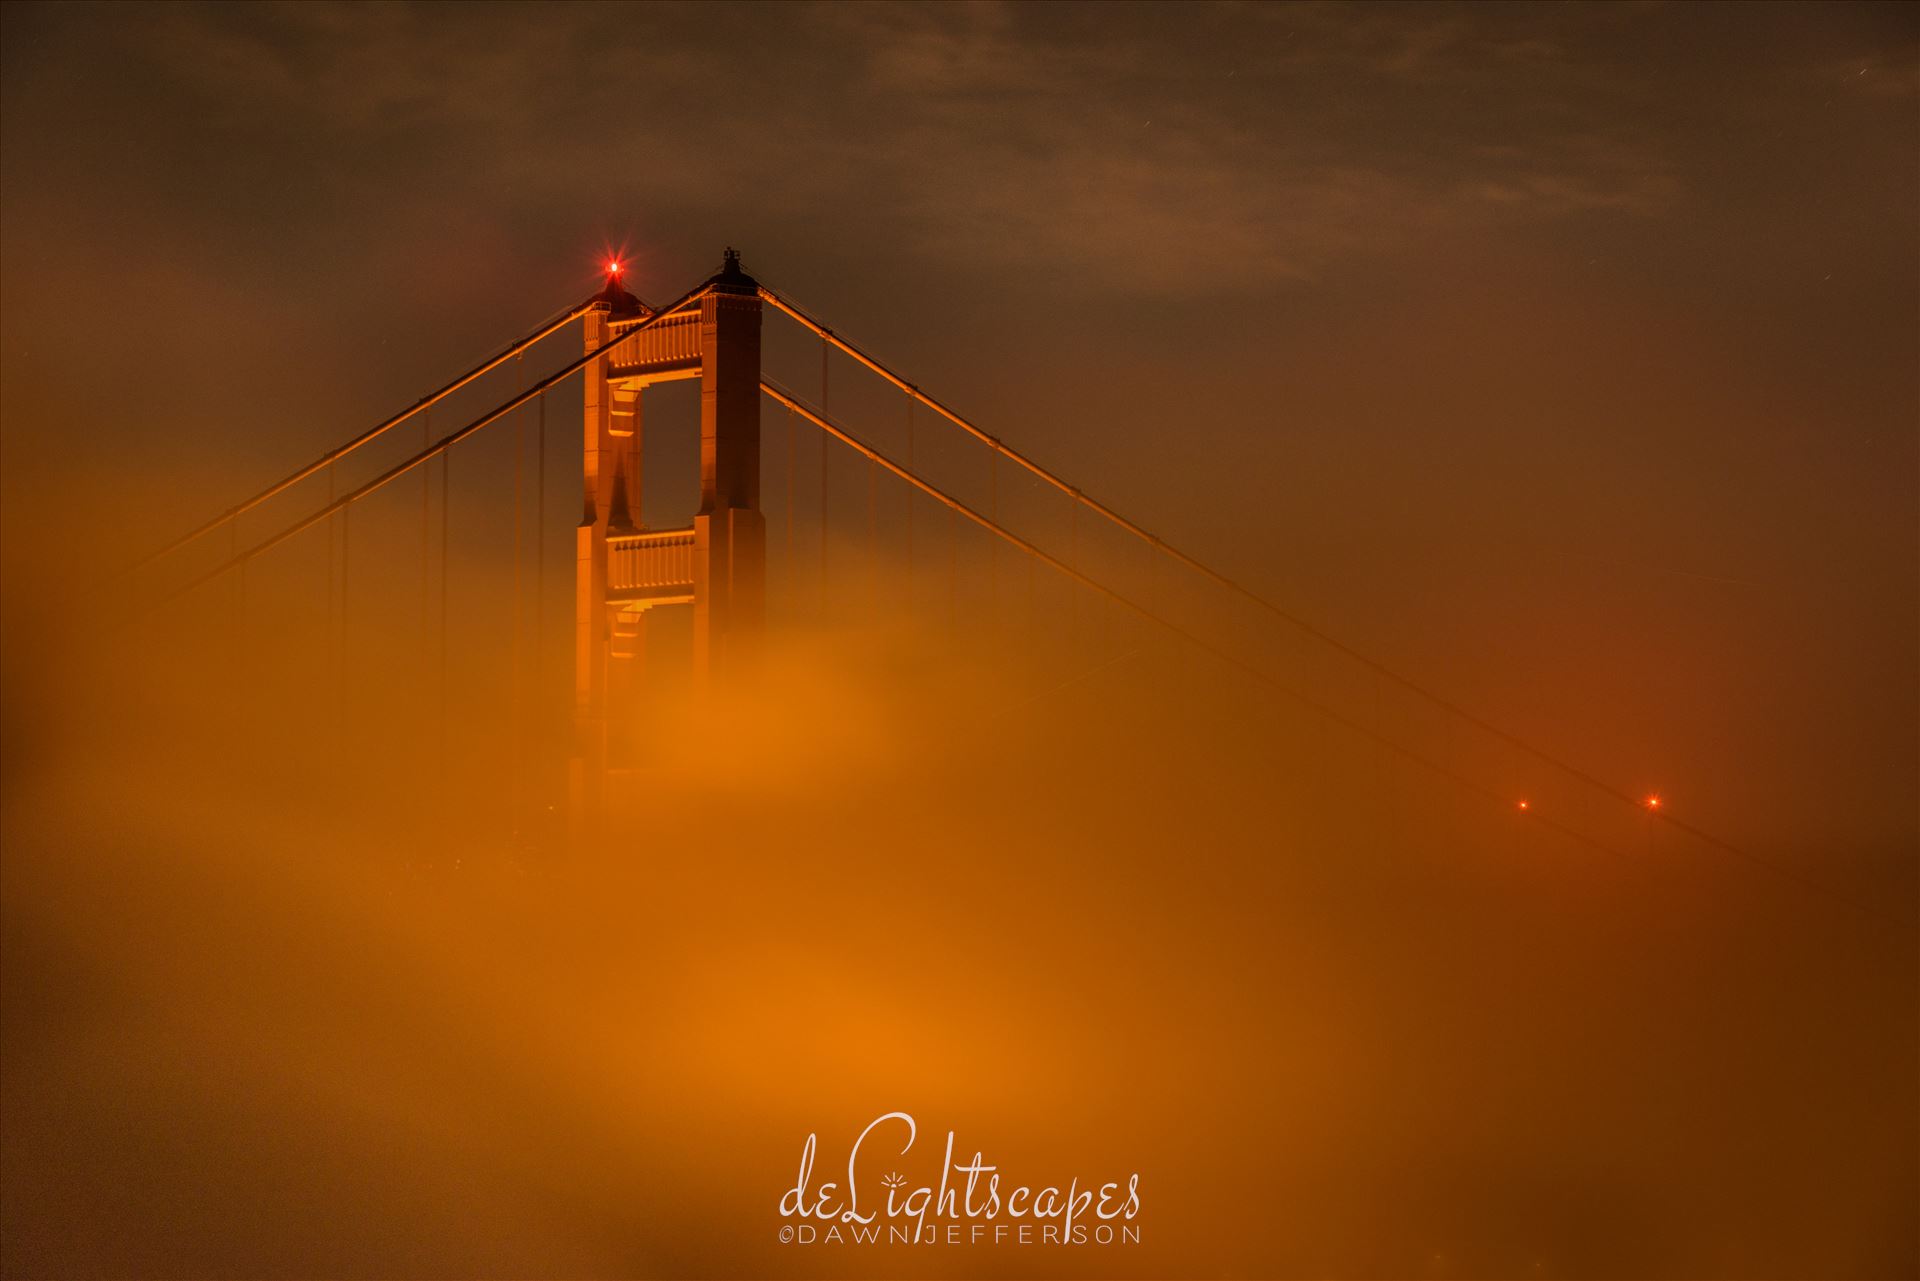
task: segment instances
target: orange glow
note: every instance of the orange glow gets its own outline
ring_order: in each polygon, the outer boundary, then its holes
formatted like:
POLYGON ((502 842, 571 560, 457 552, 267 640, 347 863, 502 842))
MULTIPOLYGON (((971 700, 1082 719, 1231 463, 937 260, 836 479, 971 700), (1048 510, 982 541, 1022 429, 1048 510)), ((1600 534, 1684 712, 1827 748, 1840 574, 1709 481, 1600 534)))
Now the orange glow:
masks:
POLYGON ((1648 809, 1652 810, 1656 810, 1660 808, 1662 804, 1662 800, 1659 795, 1655 794, 1647 798, 1645 803, 1648 809))
POLYGON ((1524 799, 1517 802, 1517 807, 1520 811, 1525 812, 1530 810, 1530 802, 1524 799))
POLYGON ((618 259, 607 261, 605 270, 611 276, 617 276, 621 275, 624 269, 623 265, 618 259))

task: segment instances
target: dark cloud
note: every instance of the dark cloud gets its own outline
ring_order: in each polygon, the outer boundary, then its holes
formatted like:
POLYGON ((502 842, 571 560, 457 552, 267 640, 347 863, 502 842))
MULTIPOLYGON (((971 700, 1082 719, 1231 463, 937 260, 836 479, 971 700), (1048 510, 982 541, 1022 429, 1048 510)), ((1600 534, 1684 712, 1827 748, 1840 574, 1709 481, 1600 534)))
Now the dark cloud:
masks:
MULTIPOLYGON (((835 206, 850 174, 861 184, 855 225, 919 252, 997 270, 1062 270, 1083 287, 1178 295, 1226 283, 1213 264, 1231 257, 1236 288, 1258 288, 1454 232, 1489 233, 1584 212, 1656 217, 1689 197, 1688 175, 1743 99, 1767 95, 1751 53, 1766 37, 1709 16, 1659 11, 1521 15, 1458 9, 1221 8, 1189 12, 1069 7, 634 9, 495 6, 482 10, 307 5, 218 12, 181 5, 33 20, 11 80, 17 102, 70 87, 71 59, 123 64, 122 89, 144 88, 144 103, 82 145, 63 134, 64 163, 94 172, 129 132, 206 181, 174 194, 182 202, 257 202, 261 163, 279 159, 287 191, 343 217, 378 219, 392 209, 486 199, 551 216, 554 191, 598 187, 593 204, 734 209, 766 198, 810 212, 835 206), (1702 62, 1692 47, 1712 36, 1731 48, 1702 62)), ((1894 54, 1862 37, 1847 58, 1826 47, 1801 68, 1814 91, 1909 97, 1894 54)), ((300 223, 300 209, 283 205, 275 221, 300 223)), ((39 152, 29 125, 15 144, 39 152)))

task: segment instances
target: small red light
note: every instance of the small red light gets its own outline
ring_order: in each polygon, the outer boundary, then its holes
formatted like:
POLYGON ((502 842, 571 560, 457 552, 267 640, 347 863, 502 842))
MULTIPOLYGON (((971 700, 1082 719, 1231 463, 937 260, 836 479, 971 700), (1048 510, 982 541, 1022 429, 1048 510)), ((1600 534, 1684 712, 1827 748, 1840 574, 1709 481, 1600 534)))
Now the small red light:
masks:
POLYGON ((1660 796, 1656 794, 1648 797, 1646 801, 1646 806, 1651 810, 1656 810, 1660 808, 1662 804, 1662 800, 1660 796))
POLYGON ((1530 810, 1530 802, 1526 800, 1521 800, 1517 802, 1517 808, 1521 811, 1525 812, 1530 810))
POLYGON ((623 270, 623 264, 616 260, 606 263, 606 270, 609 275, 617 276, 621 274, 623 270))

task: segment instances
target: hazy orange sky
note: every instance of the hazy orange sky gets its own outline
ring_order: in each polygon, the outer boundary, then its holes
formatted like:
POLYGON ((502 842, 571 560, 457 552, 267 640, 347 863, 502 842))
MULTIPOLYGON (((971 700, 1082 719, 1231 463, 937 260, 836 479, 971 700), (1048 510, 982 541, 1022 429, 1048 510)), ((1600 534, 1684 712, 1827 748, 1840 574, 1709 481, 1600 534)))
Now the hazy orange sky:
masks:
POLYGON ((1545 733, 1620 781, 1684 793, 1716 829, 1780 848, 1814 838, 1888 856, 1914 839, 1916 755, 1915 21, 1900 6, 1240 7, 108 7, 8 5, 5 52, 4 420, 12 538, 41 483, 103 465, 151 480, 139 506, 86 514, 141 547, 371 421, 587 288, 603 245, 626 246, 646 297, 676 295, 733 242, 753 268, 1009 439, 1347 637, 1523 729, 1545 733))
MULTIPOLYGON (((1062 978, 1076 1028, 1038 995, 998 1010, 959 986, 864 1049, 977 1130, 1044 1124, 1045 1073, 1091 1073, 1116 1052, 1142 1063, 1140 1146, 1100 1129, 1134 1086, 1110 1081, 1027 1157, 1156 1162, 1162 1249, 1120 1270, 1398 1275, 1459 1227, 1458 1270, 1506 1268, 1511 1223, 1548 1224, 1565 1274, 1743 1273, 1773 1249, 1789 1274, 1897 1275, 1920 1257, 1910 1199, 1916 1016, 1911 961, 1920 829, 1920 18, 1898 5, 9 5, 0 9, 0 421, 7 566, 8 1032, 49 1092, 9 1085, 8 1138, 126 1159, 7 1166, 12 1205, 63 1206, 88 1227, 16 1265, 298 1273, 296 1241, 335 1270, 754 1274, 786 1258, 759 1254, 761 1178, 784 1178, 810 1085, 838 1089, 834 1035, 938 977, 936 941, 979 925, 1004 970, 1101 948, 1147 996, 1109 1004, 1093 974, 1062 978), (923 685, 869 673, 820 744, 797 731, 741 822, 776 833, 786 787, 817 796, 810 753, 845 747, 882 793, 857 828, 824 802, 797 848, 836 872, 824 890, 763 844, 714 856, 745 902, 721 913, 703 865, 540 893, 525 933, 511 891, 412 919, 327 862, 303 881, 240 854, 270 828, 307 853, 337 839, 318 818, 275 819, 273 782, 215 787, 167 746, 220 738, 179 691, 68 699, 117 659, 121 619, 69 645, 99 563, 132 559, 385 416, 595 287, 610 250, 654 303, 708 276, 731 244, 752 271, 1011 444, 1368 655, 1743 850, 1626 888, 1473 863, 1485 832, 1464 824, 1405 864, 1406 829, 1347 850, 1337 812, 1369 809, 1378 763, 1265 754, 1264 706, 1156 651, 1069 696, 961 736, 1056 783, 995 808, 927 782, 978 762, 896 723, 923 685), (142 1098, 136 1059, 90 1057, 124 1010, 201 1009, 179 991, 209 995, 205 1023, 158 1027, 180 1112, 236 1134, 196 1055, 311 999, 319 1032, 264 1038, 248 1068, 272 1118, 304 1053, 344 1056, 338 1169, 394 1171, 382 1124, 537 1084, 562 1140, 486 1131, 530 1169, 429 1143, 436 1178, 486 1170, 509 1205, 534 1185, 570 1209, 463 1256, 464 1213, 426 1177, 386 1200, 353 1184, 326 1207, 380 1206, 329 1254, 303 1227, 226 1242, 222 1214, 139 1199, 165 1144, 115 1146, 118 1101, 142 1098), (837 975, 901 947, 897 984, 803 1027, 765 997, 785 945, 837 975), (412 1055, 416 1005, 450 1020, 479 1067, 432 1108, 354 1056, 356 1039, 412 1055), (926 828, 915 797, 953 823, 902 885, 939 885, 903 946, 881 923, 893 899, 835 898, 838 885, 893 884, 885 850, 926 828), (598 1046, 693 1100, 675 1120, 637 1108, 611 1150, 577 1161, 612 1086, 598 1046), (693 1048, 681 1060, 600 1019, 630 997, 626 966, 676 983, 661 1028, 693 1048), (292 934, 292 956, 223 987, 257 903, 292 934), (589 1176, 679 1201, 681 1238, 633 1206, 581 1202, 589 1176), (956 1040, 1000 1037, 1000 1060, 970 1084, 928 1069, 956 1040), (308 972, 358 929, 385 946, 401 995, 383 1005, 360 951, 308 972), (1231 1228, 1185 1178, 1216 1163, 1242 1182, 1231 1228), (566 1050, 543 1057, 501 1034, 498 1018, 551 1019, 566 1050), (102 1227, 127 1214, 181 1236, 127 1255, 102 1227), (1242 1097, 1261 1152, 1300 1144, 1280 1174, 1224 1134, 1242 1097), (802 1046, 779 1087, 754 1077, 762 1036, 802 1046), (1551 1190, 1534 1188, 1535 1146, 1588 1159, 1551 1190), (1892 952, 1856 933, 1844 899, 1895 918, 1892 952), (1244 1231, 1274 1197, 1304 1207, 1290 1237, 1244 1231), (162 935, 138 891, 204 922, 198 938, 162 935), (698 1146, 706 1120, 740 1144, 744 1183, 698 1146), (785 936, 788 901, 821 910, 842 934, 785 936), (121 754, 124 806, 98 806, 86 780, 121 754), (1308 812, 1276 799, 1319 767, 1334 773, 1308 812), (1465 1100, 1451 1121, 1414 1113, 1430 1083, 1465 1100), (1111 804, 1081 848, 1066 799, 1111 804), (181 854, 178 880, 151 873, 141 843, 181 854), (686 1161, 635 1175, 620 1144, 686 1161), (1170 1120, 1190 1106, 1215 1130, 1201 1143, 1170 1120), (631 901, 657 935, 600 920, 631 901), (416 1210, 412 1254, 381 1252, 416 1210), (141 946, 178 948, 150 975, 141 946), (1410 1220, 1372 1231, 1381 1202, 1410 1220), (445 1015, 441 980, 473 1010, 445 1015)), ((549 585, 565 618, 579 429, 562 413, 549 450, 549 585)), ((849 1088, 828 1120, 851 1123, 872 1093, 849 1088)), ((801 680, 795 724, 833 702, 801 680)), ((209 1185, 249 1187, 238 1156, 209 1185)))

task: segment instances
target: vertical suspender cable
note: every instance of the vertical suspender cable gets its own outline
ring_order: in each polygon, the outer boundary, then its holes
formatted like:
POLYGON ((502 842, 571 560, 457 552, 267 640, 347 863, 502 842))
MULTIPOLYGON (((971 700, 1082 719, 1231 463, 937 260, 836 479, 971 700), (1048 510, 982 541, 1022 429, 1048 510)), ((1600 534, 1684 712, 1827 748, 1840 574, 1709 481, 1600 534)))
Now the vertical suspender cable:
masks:
MULTIPOLYGON (((1079 642, 1080 594, 1077 585, 1069 584, 1070 617, 1069 622, 1069 632, 1070 644, 1077 648, 1079 642)), ((1070 505, 1069 562, 1078 568, 1078 517, 1080 505, 1076 497, 1070 505)))
POLYGON ((340 673, 336 713, 341 756, 342 774, 346 774, 346 763, 351 757, 347 749, 348 735, 348 703, 351 672, 350 665, 349 594, 350 570, 350 526, 351 506, 341 510, 339 661, 340 673))
MULTIPOLYGON (((827 611, 829 468, 829 436, 823 431, 820 435, 820 506, 819 589, 820 609, 823 619, 827 611)), ((828 411, 828 362, 830 347, 823 338, 821 349, 821 403, 823 417, 828 411)))
POLYGON ((441 488, 439 558, 440 562, 439 591, 439 616, 437 632, 438 702, 438 765, 440 797, 444 811, 450 798, 447 791, 448 699, 448 582, 450 575, 450 564, 448 556, 448 533, 450 498, 450 463, 451 449, 441 453, 441 488))
MULTIPOLYGON (((327 570, 327 660, 330 673, 334 664, 333 644, 334 636, 334 604, 336 571, 335 520, 329 515, 326 524, 326 531, 328 555, 327 570)), ((336 479, 334 466, 330 463, 326 469, 327 485, 327 502, 330 507, 336 498, 336 479)))
MULTIPOLYGON (((989 585, 989 616, 997 622, 998 616, 998 575, 997 571, 999 542, 996 538, 990 542, 989 585)), ((997 472, 998 452, 989 454, 989 517, 997 524, 999 520, 997 498, 997 472)))
MULTIPOLYGON (((1383 829, 1389 826, 1395 817, 1391 810, 1397 807, 1399 797, 1397 792, 1390 793, 1386 786, 1386 777, 1388 764, 1385 746, 1385 720, 1380 673, 1372 672, 1371 678, 1374 709, 1373 722, 1375 740, 1367 745, 1373 763, 1375 803, 1362 808, 1374 812, 1383 829)), ((1389 839, 1389 832, 1382 830, 1380 840, 1389 839)))
MULTIPOLYGON (((544 680, 544 537, 545 525, 544 514, 546 459, 546 423, 545 392, 536 397, 536 467, 535 492, 534 587, 532 611, 532 631, 534 707, 542 706, 545 697, 544 680)), ((536 734, 536 742, 545 747, 545 723, 536 734)), ((544 750, 539 759, 545 762, 544 750)))
MULTIPOLYGON (((431 538, 431 463, 420 468, 420 519, 419 634, 421 725, 423 731, 428 719, 425 704, 432 686, 429 678, 433 661, 433 638, 430 623, 430 596, 432 587, 431 538)), ((421 448, 424 452, 431 442, 430 409, 421 415, 421 448)))
MULTIPOLYGON (((430 519, 431 499, 430 490, 431 466, 421 468, 420 507, 420 558, 419 629, 423 675, 431 660, 431 633, 429 627, 429 602, 431 586, 431 524, 430 519)), ((421 433, 421 450, 425 450, 430 442, 430 411, 422 416, 421 433)), ((426 687, 424 680, 422 686, 423 692, 426 687)))
MULTIPOLYGON (((338 698, 337 682, 339 678, 337 648, 337 632, 335 606, 336 584, 336 521, 330 515, 325 524, 327 545, 327 587, 326 650, 327 678, 331 687, 328 691, 329 697, 336 702, 338 698)), ((328 506, 334 502, 336 493, 336 477, 334 463, 329 463, 326 470, 328 506)), ((340 758, 339 745, 336 733, 335 737, 333 759, 336 766, 340 758)), ((328 720, 335 719, 329 713, 328 720)))
MULTIPOLYGON (((244 660, 245 650, 245 578, 244 563, 236 577, 233 593, 230 624, 234 666, 237 671, 244 660)), ((229 522, 228 556, 230 560, 238 555, 238 520, 229 522)))
POLYGON ((247 585, 247 563, 242 561, 238 567, 237 579, 238 585, 238 628, 243 647, 242 651, 244 659, 246 652, 245 648, 248 598, 247 585))
MULTIPOLYGON (((914 508, 917 491, 909 487, 906 498, 906 521, 905 544, 908 598, 911 603, 913 556, 914 508)), ((914 434, 913 397, 907 399, 906 461, 910 472, 914 467, 914 434)))
POLYGON ((785 455, 786 476, 785 521, 785 572, 788 579, 787 588, 789 608, 798 613, 798 588, 794 538, 795 525, 797 424, 793 410, 787 411, 785 455))
POLYGON ((1027 600, 1026 605, 1027 627, 1030 639, 1037 627, 1037 616, 1035 595, 1036 561, 1032 556, 1027 556, 1027 600))
MULTIPOLYGON (((514 414, 513 450, 514 454, 513 487, 513 595, 508 712, 509 735, 507 764, 509 773, 507 788, 509 832, 518 832, 520 813, 521 755, 520 719, 522 706, 521 684, 523 631, 522 614, 523 576, 522 501, 524 458, 524 408, 514 414)), ((515 358, 515 394, 524 390, 525 375, 522 359, 515 358)))

